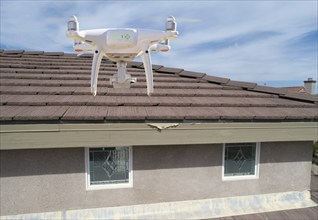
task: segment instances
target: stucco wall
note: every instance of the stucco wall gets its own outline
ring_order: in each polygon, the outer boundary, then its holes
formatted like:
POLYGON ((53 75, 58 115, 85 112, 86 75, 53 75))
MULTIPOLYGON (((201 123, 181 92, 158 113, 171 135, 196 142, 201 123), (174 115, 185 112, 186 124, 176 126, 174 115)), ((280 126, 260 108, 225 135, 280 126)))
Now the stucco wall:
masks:
POLYGON ((308 190, 310 185, 310 174, 312 146, 312 142, 278 142, 274 143, 261 143, 259 180, 222 181, 222 145, 174 146, 133 146, 133 188, 97 190, 86 191, 85 178, 84 148, 0 151, 1 169, 0 189, 1 193, 0 207, 1 215, 76 209, 138 204, 223 197, 300 190, 308 190))

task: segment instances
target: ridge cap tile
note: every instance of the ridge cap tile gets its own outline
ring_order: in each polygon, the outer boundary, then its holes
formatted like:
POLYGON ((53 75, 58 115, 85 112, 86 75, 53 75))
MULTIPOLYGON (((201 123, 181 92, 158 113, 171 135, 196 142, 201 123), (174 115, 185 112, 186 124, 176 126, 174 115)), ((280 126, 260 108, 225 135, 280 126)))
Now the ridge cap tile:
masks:
POLYGON ((232 86, 245 88, 252 89, 256 87, 257 85, 257 83, 248 82, 242 81, 233 80, 229 80, 226 84, 223 84, 227 86, 232 86))
POLYGON ((180 75, 178 76, 184 76, 194 78, 202 78, 207 75, 206 74, 206 73, 197 72, 184 70, 178 74, 180 75))
POLYGON ((162 67, 156 70, 156 72, 163 73, 169 73, 176 74, 181 72, 185 70, 180 68, 175 68, 162 66, 162 67))
POLYGON ((85 58, 93 58, 93 54, 87 53, 83 53, 85 54, 82 54, 78 56, 76 54, 76 57, 82 58, 80 57, 85 58))
POLYGON ((64 52, 44 52, 43 55, 46 56, 63 56, 64 54, 64 52))
POLYGON ((127 67, 139 67, 143 65, 143 63, 139 61, 130 61, 127 63, 127 67))
POLYGON ((44 53, 44 51, 26 51, 22 54, 25 55, 43 55, 44 53))
POLYGON ((248 88, 248 90, 252 91, 256 91, 270 93, 279 95, 288 93, 284 90, 283 89, 269 86, 257 85, 253 88, 248 88))
POLYGON ((228 78, 221 77, 209 75, 205 75, 202 79, 207 80, 209 82, 216 83, 225 84, 231 80, 228 78))
MULTIPOLYGON (((152 70, 156 70, 156 71, 165 66, 154 64, 152 64, 152 70)), ((141 63, 143 64, 137 67, 140 68, 144 69, 144 65, 145 64, 141 63)))
POLYGON ((24 53, 24 50, 5 50, 4 49, 3 54, 20 54, 24 53))
POLYGON ((309 101, 313 102, 318 103, 318 95, 305 94, 301 93, 296 93, 288 92, 285 94, 280 95, 280 97, 285 98, 283 97, 290 98, 303 101, 309 101))
MULTIPOLYGON (((153 70, 157 70, 163 67, 162 65, 152 64, 152 68, 153 70)), ((142 66, 143 66, 143 65, 142 64, 142 66)))

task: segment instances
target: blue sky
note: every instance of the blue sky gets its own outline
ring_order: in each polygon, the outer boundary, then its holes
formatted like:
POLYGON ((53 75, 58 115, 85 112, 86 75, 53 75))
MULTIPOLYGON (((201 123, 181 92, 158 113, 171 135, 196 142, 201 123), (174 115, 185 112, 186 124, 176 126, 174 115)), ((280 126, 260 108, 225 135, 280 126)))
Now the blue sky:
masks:
POLYGON ((178 24, 179 37, 171 42, 172 50, 168 53, 162 53, 152 54, 153 63, 171 67, 177 67, 216 76, 226 77, 236 80, 255 82, 261 85, 278 86, 291 86, 302 85, 304 80, 310 77, 317 80, 317 37, 318 31, 317 24, 318 4, 316 0, 308 1, 196 1, 57 1, 1 0, 1 29, 0 48, 5 49, 16 49, 72 52, 72 41, 65 36, 66 24, 70 15, 76 15, 80 23, 80 29, 87 29, 117 27, 157 29, 164 29, 166 16, 172 15, 176 17, 178 24))

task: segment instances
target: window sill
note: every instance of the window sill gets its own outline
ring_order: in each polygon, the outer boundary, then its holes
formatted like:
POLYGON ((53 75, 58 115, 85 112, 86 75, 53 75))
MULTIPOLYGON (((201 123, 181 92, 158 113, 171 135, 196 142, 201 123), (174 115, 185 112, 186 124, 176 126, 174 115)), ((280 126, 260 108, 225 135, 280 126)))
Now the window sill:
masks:
POLYGON ((125 183, 123 184, 117 184, 101 185, 90 185, 86 187, 86 189, 87 191, 98 190, 115 189, 129 188, 133 188, 133 184, 131 183, 125 183))
POLYGON ((248 180, 256 180, 260 178, 257 176, 236 176, 234 177, 222 177, 222 181, 233 181, 248 180))

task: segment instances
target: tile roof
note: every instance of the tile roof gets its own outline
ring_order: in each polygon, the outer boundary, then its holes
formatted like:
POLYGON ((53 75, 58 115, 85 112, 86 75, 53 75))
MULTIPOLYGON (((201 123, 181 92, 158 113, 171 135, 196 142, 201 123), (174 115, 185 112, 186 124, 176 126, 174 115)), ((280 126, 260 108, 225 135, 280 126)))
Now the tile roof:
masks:
POLYGON ((109 78, 117 72, 116 64, 104 58, 99 72, 98 91, 96 98, 90 94, 90 74, 92 59, 92 55, 86 54, 79 57, 74 54, 68 54, 61 52, 27 51, 19 50, 0 50, 0 66, 1 70, 0 77, 0 121, 7 123, 16 123, 30 121, 54 121, 58 122, 65 121, 134 121, 157 120, 170 121, 195 120, 238 121, 265 121, 272 120, 285 121, 289 120, 302 121, 318 121, 318 101, 317 96, 298 93, 290 93, 286 90, 258 85, 254 83, 235 81, 225 78, 211 76, 204 73, 187 71, 182 69, 166 67, 159 65, 153 65, 155 93, 149 98, 146 94, 146 81, 142 62, 130 62, 127 66, 127 70, 133 77, 137 77, 137 83, 132 84, 131 89, 113 89, 109 82, 109 78))
POLYGON ((289 92, 298 93, 306 93, 305 88, 306 87, 300 86, 292 86, 290 87, 280 87, 283 89, 289 92))

